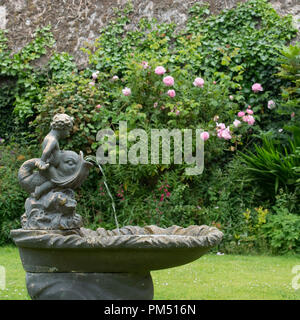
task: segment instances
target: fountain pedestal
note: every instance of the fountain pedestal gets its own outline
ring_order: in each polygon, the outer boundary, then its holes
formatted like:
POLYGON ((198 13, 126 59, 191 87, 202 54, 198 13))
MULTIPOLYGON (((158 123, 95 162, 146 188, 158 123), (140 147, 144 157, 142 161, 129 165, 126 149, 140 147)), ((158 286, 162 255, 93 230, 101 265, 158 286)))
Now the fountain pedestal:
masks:
POLYGON ((72 272, 66 273, 36 273, 26 272, 26 282, 28 293, 33 300, 149 300, 153 299, 153 283, 150 273, 141 274, 135 273, 76 273, 72 272))

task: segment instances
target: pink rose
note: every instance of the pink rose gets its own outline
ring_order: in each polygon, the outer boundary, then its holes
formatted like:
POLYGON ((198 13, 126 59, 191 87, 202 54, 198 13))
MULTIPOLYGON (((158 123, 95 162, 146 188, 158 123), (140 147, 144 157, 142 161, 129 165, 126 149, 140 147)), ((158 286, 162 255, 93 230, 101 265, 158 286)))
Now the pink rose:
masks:
POLYGON ((216 123, 217 129, 219 129, 224 130, 226 127, 224 123, 216 123))
POLYGON ((164 78, 163 81, 166 86, 173 86, 174 84, 174 78, 172 76, 168 76, 164 78))
POLYGON ((249 125, 253 125, 255 122, 255 120, 253 116, 251 115, 246 115, 242 117, 242 119, 243 121, 248 123, 249 125))
POLYGON ((178 110, 176 110, 176 115, 179 115, 180 113, 180 111, 178 110))
POLYGON ((274 109, 276 105, 274 101, 273 100, 269 100, 268 103, 268 107, 270 110, 274 109))
POLYGON ((99 103, 96 107, 97 110, 100 110, 102 107, 99 103))
POLYGON ((126 96, 132 95, 131 94, 131 89, 126 87, 122 90, 122 93, 126 96))
POLYGON ((205 131, 200 134, 200 138, 204 141, 208 140, 210 136, 208 132, 205 131))
POLYGON ((263 89, 261 85, 262 84, 256 83, 252 85, 252 90, 255 94, 256 93, 260 91, 263 91, 263 89))
POLYGON ((237 117, 241 117, 245 116, 245 112, 241 111, 240 112, 239 111, 237 115, 239 116, 237 117))
POLYGON ((201 78, 198 77, 194 80, 193 85, 197 87, 201 87, 202 88, 204 84, 204 80, 201 78))
POLYGON ((246 112, 251 115, 253 114, 253 110, 249 109, 247 109, 246 112))
POLYGON ((94 80, 93 82, 92 80, 89 84, 89 85, 94 86, 95 84, 94 80))
POLYGON ((227 128, 219 130, 218 133, 218 137, 221 138, 225 139, 226 140, 230 140, 232 137, 228 126, 227 128))
POLYGON ((234 127, 238 128, 241 124, 241 121, 240 121, 236 119, 233 123, 234 127))
POLYGON ((166 71, 164 67, 163 66, 159 66, 155 68, 155 73, 159 75, 161 75, 165 73, 166 71))
POLYGON ((175 90, 168 90, 167 94, 172 98, 175 97, 176 93, 175 94, 175 90))
POLYGON ((253 116, 249 115, 248 118, 248 123, 249 125, 253 125, 255 122, 255 120, 253 116))
POLYGON ((221 129, 220 128, 217 132, 217 134, 218 138, 222 138, 222 134, 223 130, 221 129))
POLYGON ((144 69, 147 69, 149 66, 148 62, 144 61, 142 61, 142 65, 144 69))
POLYGON ((95 81, 98 77, 99 71, 95 71, 97 72, 92 73, 92 77, 95 81))
POLYGON ((120 78, 116 75, 114 75, 112 78, 113 81, 116 81, 120 78))
POLYGON ((234 98, 231 94, 229 97, 230 100, 233 100, 234 98))
POLYGON ((228 126, 224 131, 223 129, 222 136, 225 140, 230 140, 232 137, 228 126))

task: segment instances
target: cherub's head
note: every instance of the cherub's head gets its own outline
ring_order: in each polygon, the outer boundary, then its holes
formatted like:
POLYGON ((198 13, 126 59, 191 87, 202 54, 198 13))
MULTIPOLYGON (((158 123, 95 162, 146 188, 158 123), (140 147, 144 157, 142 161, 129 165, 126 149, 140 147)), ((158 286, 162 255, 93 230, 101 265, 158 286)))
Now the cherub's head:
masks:
POLYGON ((58 131, 59 131, 61 137, 63 138, 68 136, 72 128, 74 123, 73 121, 74 119, 66 114, 56 114, 53 118, 52 122, 51 123, 51 129, 58 131))

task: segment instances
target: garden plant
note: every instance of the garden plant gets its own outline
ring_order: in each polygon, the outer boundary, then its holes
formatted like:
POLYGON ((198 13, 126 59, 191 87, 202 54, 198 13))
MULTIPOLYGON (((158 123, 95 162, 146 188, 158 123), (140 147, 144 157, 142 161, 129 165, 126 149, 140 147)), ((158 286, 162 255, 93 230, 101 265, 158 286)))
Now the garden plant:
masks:
MULTIPOLYGON (((120 153, 116 152, 116 164, 103 166, 115 201, 119 225, 144 225, 154 224, 164 227, 175 225, 185 226, 207 224, 218 228, 226 235, 217 250, 225 253, 242 254, 254 253, 275 254, 300 254, 300 204, 299 200, 300 190, 299 66, 300 46, 294 40, 297 33, 290 16, 280 17, 266 0, 251 0, 213 16, 207 5, 197 3, 191 7, 186 25, 179 31, 174 23, 160 23, 153 19, 141 19, 134 31, 128 28, 133 10, 130 1, 123 11, 116 10, 115 19, 102 29, 96 42, 81 49, 89 56, 89 67, 79 71, 72 56, 66 53, 57 53, 53 48, 54 40, 50 26, 37 30, 35 38, 16 54, 10 53, 4 31, 0 31, 0 76, 4 81, 0 87, 0 245, 11 243, 8 231, 19 226, 25 195, 18 185, 16 174, 22 162, 41 153, 32 142, 43 138, 55 113, 62 112, 74 117, 72 139, 66 140, 62 146, 92 156, 100 145, 95 136, 100 129, 108 128, 118 133, 120 121, 127 121, 128 130, 140 128, 148 132, 152 129, 203 129, 201 136, 205 147, 204 170, 201 175, 189 176, 185 174, 186 164, 118 164, 120 153), (47 52, 52 56, 43 68, 34 67, 33 62, 47 52)), ((103 179, 99 179, 98 169, 93 169, 77 197, 79 213, 90 228, 115 228, 111 207, 111 200, 104 188, 103 179)), ((174 157, 174 147, 171 143, 171 157, 174 157)))

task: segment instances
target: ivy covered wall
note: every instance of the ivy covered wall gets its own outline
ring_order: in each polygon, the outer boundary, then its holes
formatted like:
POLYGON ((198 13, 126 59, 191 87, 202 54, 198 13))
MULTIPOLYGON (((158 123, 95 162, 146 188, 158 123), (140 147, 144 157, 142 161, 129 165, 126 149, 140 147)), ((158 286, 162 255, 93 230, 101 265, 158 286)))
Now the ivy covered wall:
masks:
MULTIPOLYGON (((68 0, 60 1, 46 0, 42 1, 34 0, 16 0, 12 1, 0 0, 0 29, 7 29, 10 48, 16 52, 26 44, 33 36, 36 29, 51 24, 53 33, 56 40, 56 50, 61 51, 65 51, 75 56, 76 61, 78 65, 84 67, 87 62, 87 56, 79 49, 87 42, 92 44, 99 35, 99 29, 107 24, 111 19, 114 14, 113 7, 122 7, 126 4, 127 0, 68 0)), ((155 17, 161 22, 168 22, 175 21, 179 28, 186 22, 188 9, 196 2, 209 2, 211 11, 215 13, 225 8, 231 8, 239 2, 245 2, 245 0, 208 0, 204 1, 194 0, 154 0, 150 1, 138 0, 132 0, 135 10, 132 16, 132 28, 141 17, 155 17)), ((298 0, 271 0, 273 7, 281 14, 292 14, 296 23, 300 16, 300 5, 298 0)), ((44 59, 38 62, 44 64, 44 59)))

